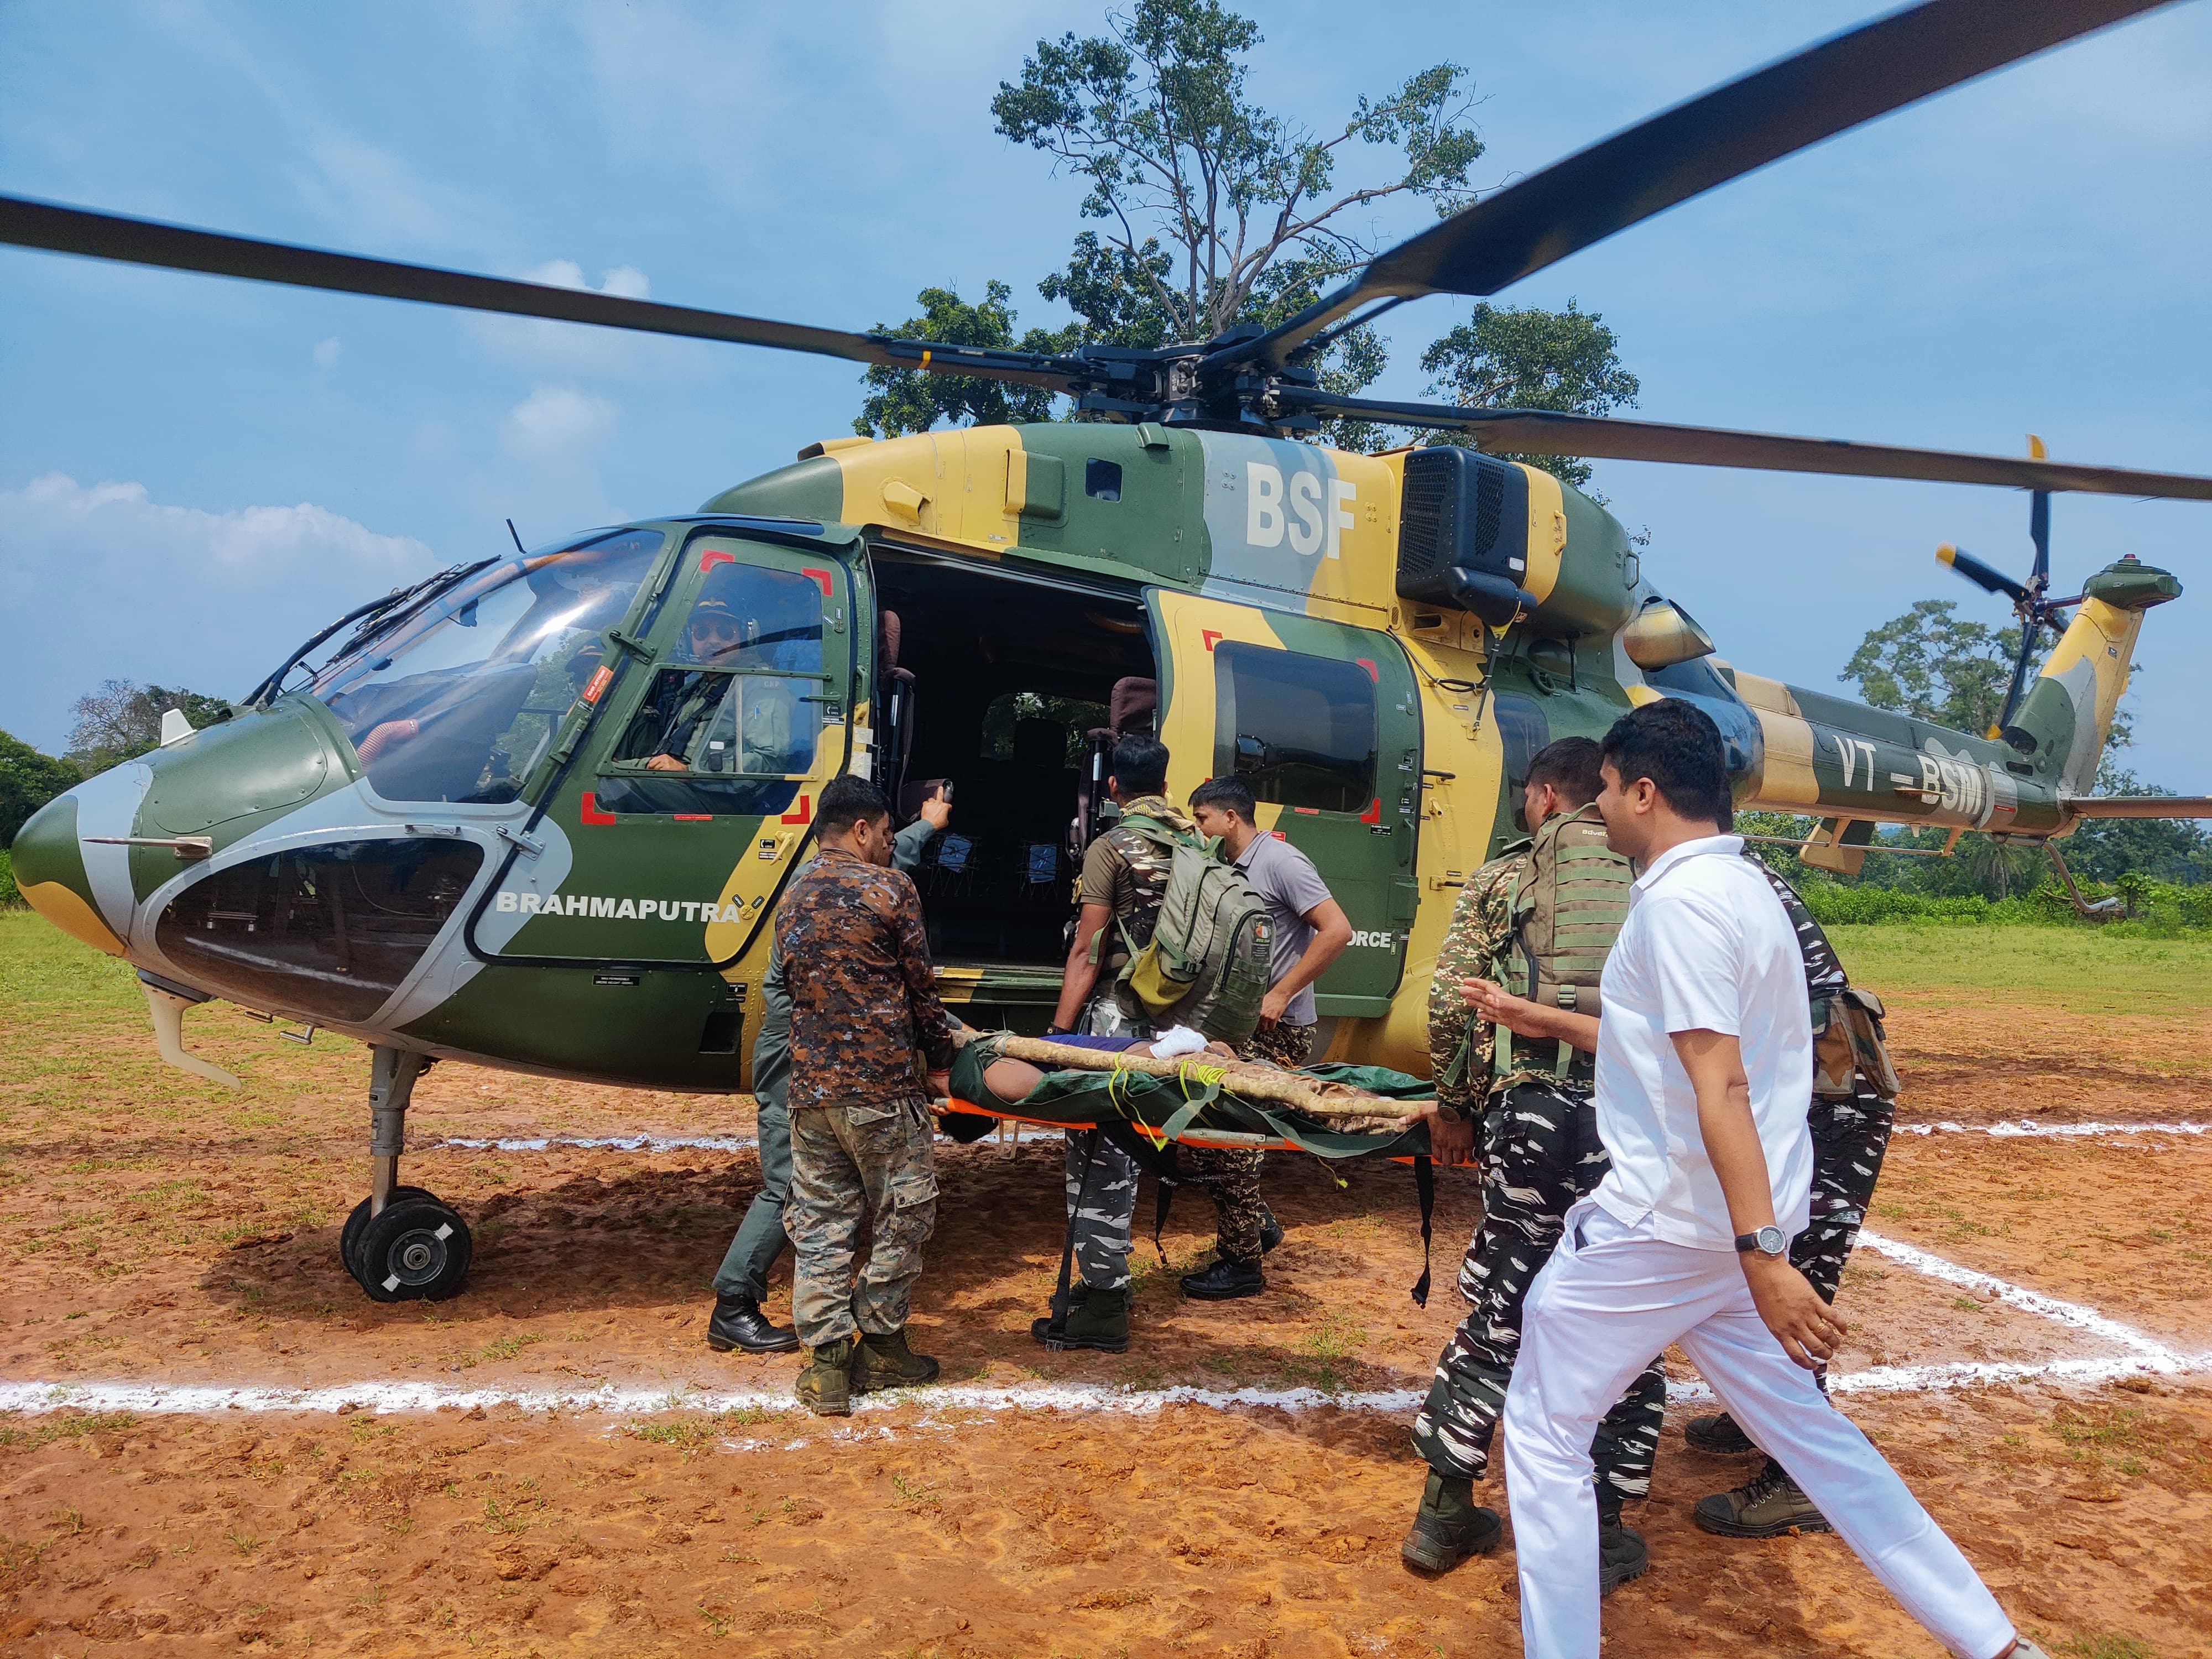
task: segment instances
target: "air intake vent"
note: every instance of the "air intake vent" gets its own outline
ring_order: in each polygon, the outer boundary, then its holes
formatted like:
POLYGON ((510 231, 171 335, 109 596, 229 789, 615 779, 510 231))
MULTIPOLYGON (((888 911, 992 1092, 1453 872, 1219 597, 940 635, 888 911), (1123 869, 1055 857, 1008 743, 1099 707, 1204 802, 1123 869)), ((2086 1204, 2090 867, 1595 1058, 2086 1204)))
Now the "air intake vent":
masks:
POLYGON ((1481 586, 1520 588, 1527 574, 1528 483, 1521 468, 1462 448, 1436 446, 1407 455, 1401 504, 1397 592, 1405 598, 1466 606, 1469 580, 1484 578, 1481 586))

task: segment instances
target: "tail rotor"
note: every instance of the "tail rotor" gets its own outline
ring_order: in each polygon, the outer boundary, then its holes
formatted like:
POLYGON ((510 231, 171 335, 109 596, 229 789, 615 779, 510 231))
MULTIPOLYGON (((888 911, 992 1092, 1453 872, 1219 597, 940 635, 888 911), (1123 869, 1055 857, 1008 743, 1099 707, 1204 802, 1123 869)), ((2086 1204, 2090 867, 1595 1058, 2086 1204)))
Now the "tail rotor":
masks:
MULTIPOLYGON (((1949 544, 1937 549, 1938 560, 1984 590, 2009 599, 2021 624, 2021 641, 2002 710, 1985 734, 1990 739, 2005 738, 2026 690, 2030 667, 2046 626, 2057 635, 2063 631, 2063 611, 2075 601, 2046 599, 2050 581, 2050 493, 2040 489, 2032 494, 2030 534, 2034 550, 2031 573, 2027 581, 2019 581, 1949 544)), ((2029 435, 2030 458, 2038 460, 2046 459, 2046 449, 2040 437, 2029 435)))

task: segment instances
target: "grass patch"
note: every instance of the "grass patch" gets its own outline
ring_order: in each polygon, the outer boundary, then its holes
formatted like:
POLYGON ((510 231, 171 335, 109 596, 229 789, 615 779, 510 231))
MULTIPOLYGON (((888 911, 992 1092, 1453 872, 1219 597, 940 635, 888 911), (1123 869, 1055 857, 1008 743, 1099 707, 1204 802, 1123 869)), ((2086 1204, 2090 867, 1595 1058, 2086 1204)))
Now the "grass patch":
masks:
POLYGON ((743 1407, 720 1413, 684 1416, 665 1420, 626 1424, 625 1431, 635 1439, 677 1449, 686 1459, 738 1429, 766 1422, 769 1414, 758 1407, 743 1407))
POLYGON ((2172 1015, 2212 1010, 2212 939, 2156 939, 2102 930, 2058 928, 2021 925, 1838 925, 1826 930, 1853 979, 1892 999, 1952 993, 1976 999, 2031 1000, 2085 1016, 2124 1013, 2172 1015))
POLYGON ((1356 1363, 1356 1349, 1368 1340, 1368 1333, 1334 1311, 1324 1314, 1316 1325, 1301 1336, 1291 1357, 1280 1368, 1285 1377, 1328 1393, 1341 1391, 1351 1367, 1356 1363))
POLYGON ((2134 1638, 2112 1634, 2075 1637, 2058 1645, 2054 1651, 2072 1659, 2155 1659, 2154 1651, 2148 1644, 2134 1638))
POLYGON ((526 1349, 546 1340, 542 1333, 525 1332, 501 1337, 461 1356, 456 1363, 463 1369, 471 1369, 483 1363, 512 1359, 526 1349))
POLYGON ((37 1449, 62 1440, 105 1433, 121 1433, 137 1425, 136 1414, 126 1412, 59 1415, 40 1423, 34 1428, 22 1428, 12 1423, 0 1425, 0 1448, 37 1449))

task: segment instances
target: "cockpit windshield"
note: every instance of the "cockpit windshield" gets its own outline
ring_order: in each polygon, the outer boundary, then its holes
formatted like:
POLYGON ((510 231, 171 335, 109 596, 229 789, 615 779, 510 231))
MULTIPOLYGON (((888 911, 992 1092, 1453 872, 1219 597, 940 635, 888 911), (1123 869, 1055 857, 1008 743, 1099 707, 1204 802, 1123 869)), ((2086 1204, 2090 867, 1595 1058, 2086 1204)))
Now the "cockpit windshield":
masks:
POLYGON ((664 544, 659 531, 627 530, 502 562, 457 585, 394 630, 322 670, 310 688, 343 724, 377 793, 395 800, 501 803, 514 800, 567 712, 601 665, 600 631, 622 621, 664 544))

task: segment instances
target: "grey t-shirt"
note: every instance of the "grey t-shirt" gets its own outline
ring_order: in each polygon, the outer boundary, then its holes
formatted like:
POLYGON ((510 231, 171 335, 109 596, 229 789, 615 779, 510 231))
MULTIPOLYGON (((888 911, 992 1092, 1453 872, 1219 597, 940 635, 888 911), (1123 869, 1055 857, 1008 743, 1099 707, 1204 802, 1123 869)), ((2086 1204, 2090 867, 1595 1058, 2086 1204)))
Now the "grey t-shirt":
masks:
MULTIPOLYGON (((1332 895, 1308 855, 1273 832, 1262 830, 1256 834, 1237 861, 1267 905, 1274 926, 1271 983, 1280 981, 1303 957, 1316 931, 1304 918, 1332 895)), ((1285 1009, 1285 1021, 1296 1024, 1312 1024, 1317 1018, 1314 990, 1310 985, 1298 992, 1285 1009)))

